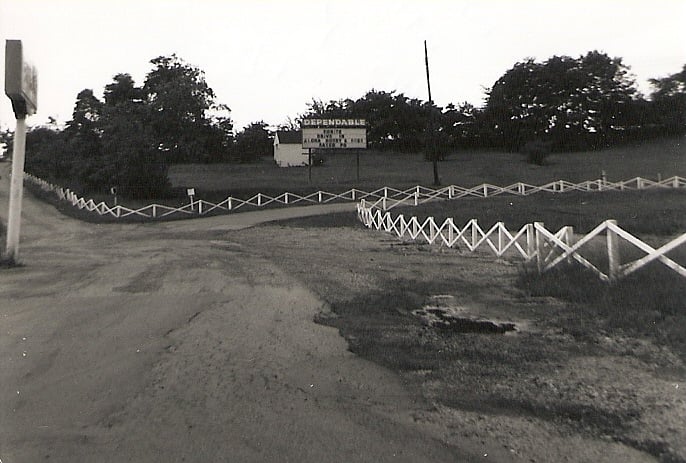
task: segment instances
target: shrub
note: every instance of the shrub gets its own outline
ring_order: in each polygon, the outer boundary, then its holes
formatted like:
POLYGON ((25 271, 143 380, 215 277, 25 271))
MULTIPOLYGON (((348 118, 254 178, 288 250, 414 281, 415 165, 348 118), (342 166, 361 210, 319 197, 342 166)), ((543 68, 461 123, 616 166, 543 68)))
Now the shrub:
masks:
POLYGON ((526 155, 528 164, 543 165, 545 158, 551 154, 552 150, 552 142, 536 139, 528 142, 521 148, 521 152, 526 155))

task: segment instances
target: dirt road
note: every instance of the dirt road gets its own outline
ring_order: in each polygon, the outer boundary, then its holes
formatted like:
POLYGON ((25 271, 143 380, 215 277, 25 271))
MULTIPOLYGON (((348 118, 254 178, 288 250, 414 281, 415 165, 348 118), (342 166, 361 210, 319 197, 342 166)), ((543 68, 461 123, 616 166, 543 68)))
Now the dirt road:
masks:
MULTIPOLYGON (((255 256, 249 249, 227 238, 226 230, 247 226, 266 218, 259 213, 152 225, 92 225, 76 221, 25 195, 20 258, 24 267, 0 270, 0 458, 4 463, 46 461, 242 461, 467 461, 484 458, 480 446, 466 441, 462 450, 443 444, 430 428, 413 420, 412 416, 427 406, 404 386, 397 375, 351 354, 336 330, 313 323, 313 317, 329 308, 271 262, 255 256)), ((9 164, 0 166, 0 215, 6 220, 9 164)))

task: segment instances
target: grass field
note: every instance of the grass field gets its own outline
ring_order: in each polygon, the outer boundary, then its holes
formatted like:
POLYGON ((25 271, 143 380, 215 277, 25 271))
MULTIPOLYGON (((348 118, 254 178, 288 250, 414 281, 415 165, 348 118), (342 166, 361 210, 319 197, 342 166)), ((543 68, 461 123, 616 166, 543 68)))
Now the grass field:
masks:
MULTIPOLYGON (((384 186, 404 189, 417 185, 431 186, 433 181, 431 163, 424 161, 422 154, 398 154, 362 152, 360 156, 360 180, 356 179, 356 159, 354 154, 338 154, 326 156, 324 166, 312 167, 312 179, 310 183, 307 167, 279 168, 269 158, 258 164, 240 165, 233 164, 179 165, 172 166, 169 176, 173 186, 178 188, 193 187, 201 194, 222 197, 229 196, 242 197, 260 192, 264 193, 303 192, 322 190, 338 192, 353 188, 371 190, 384 186)), ((576 182, 600 178, 604 170, 609 181, 624 180, 639 176, 656 179, 659 173, 664 178, 676 175, 686 176, 686 142, 682 139, 669 139, 597 152, 558 153, 550 156, 545 167, 527 164, 522 156, 510 153, 469 151, 452 153, 445 161, 438 163, 442 185, 454 184, 467 187, 485 183, 506 186, 520 181, 538 185, 561 179, 576 182)))

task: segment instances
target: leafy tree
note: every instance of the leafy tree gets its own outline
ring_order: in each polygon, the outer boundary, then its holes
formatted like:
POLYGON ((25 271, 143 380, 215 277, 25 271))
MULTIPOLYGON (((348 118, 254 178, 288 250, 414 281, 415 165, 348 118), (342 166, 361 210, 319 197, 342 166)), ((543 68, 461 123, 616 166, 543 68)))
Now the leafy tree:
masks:
POLYGON ((243 163, 258 161, 262 157, 272 155, 273 147, 272 135, 267 128, 267 124, 263 121, 252 123, 236 135, 235 149, 238 160, 243 163))
POLYGON ((661 126, 668 135, 678 135, 686 133, 686 65, 684 65, 681 71, 663 78, 654 79, 650 79, 650 83, 655 89, 651 96, 653 104, 655 117, 655 122, 661 126))
MULTIPOLYGON (((210 110, 220 109, 215 103, 215 93, 206 83, 203 71, 186 63, 174 54, 169 57, 160 56, 150 61, 156 67, 147 75, 143 88, 148 104, 152 110, 151 124, 162 149, 170 163, 203 161, 206 138, 212 126, 209 116, 210 110)), ((231 120, 224 119, 220 128, 220 134, 226 134, 227 123, 231 120)))
POLYGON ((122 100, 117 104, 105 109, 102 119, 102 155, 99 165, 99 177, 97 182, 101 189, 107 189, 112 186, 117 187, 120 193, 130 198, 151 198, 163 196, 167 193, 170 186, 167 175, 168 167, 149 123, 150 115, 150 108, 143 104, 130 100, 122 100))
POLYGON ((31 128, 27 131, 26 138, 26 147, 25 170, 46 180, 57 182, 70 176, 73 165, 73 159, 66 149, 64 138, 63 134, 59 131, 54 123, 50 124, 31 128))
POLYGON ((503 147, 511 151, 519 151, 527 142, 539 139, 553 140, 557 148, 600 147, 607 143, 626 109, 636 96, 635 86, 620 58, 611 58, 601 52, 593 51, 576 59, 566 56, 554 56, 542 64, 530 58, 517 64, 498 79, 488 93, 484 121, 489 124, 500 139, 503 147))
POLYGON ((99 186, 99 162, 102 155, 101 139, 101 131, 99 125, 103 104, 94 95, 92 89, 83 89, 77 96, 72 118, 67 124, 63 134, 65 143, 64 149, 72 155, 72 168, 70 174, 76 187, 81 187, 87 190, 91 190, 99 186))

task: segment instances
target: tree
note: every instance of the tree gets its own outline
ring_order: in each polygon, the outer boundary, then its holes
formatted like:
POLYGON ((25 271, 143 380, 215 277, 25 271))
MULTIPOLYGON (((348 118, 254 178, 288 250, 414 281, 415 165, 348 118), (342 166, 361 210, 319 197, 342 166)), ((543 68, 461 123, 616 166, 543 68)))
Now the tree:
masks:
POLYGON ((633 80, 629 77, 628 68, 622 64, 621 58, 610 58, 606 54, 594 51, 576 59, 566 56, 554 56, 543 63, 537 63, 531 58, 517 64, 498 79, 488 93, 484 121, 490 124, 503 147, 511 151, 518 151, 528 142, 536 140, 552 140, 558 149, 605 146, 612 137, 625 110, 637 94, 633 80))
POLYGON ((67 122, 64 134, 65 150, 70 153, 72 160, 72 166, 70 176, 74 182, 74 187, 79 187, 89 190, 99 187, 99 164, 102 153, 100 139, 101 133, 99 125, 103 106, 101 101, 96 98, 91 89, 83 89, 77 96, 71 120, 67 122))
POLYGON ((267 128, 267 124, 263 121, 252 123, 236 135, 235 149, 239 162, 245 163, 257 161, 262 157, 271 155, 273 147, 272 135, 267 128))
POLYGON ((650 79, 650 83, 655 89, 651 95, 654 109, 655 118, 655 122, 660 125, 667 134, 672 135, 678 135, 686 133, 686 65, 684 65, 681 71, 663 78, 650 79))
POLYGON ((136 86, 134 81, 130 74, 124 73, 119 73, 112 78, 115 81, 105 86, 104 95, 104 101, 107 106, 115 106, 122 103, 135 102, 139 102, 143 101, 145 97, 143 89, 136 86))
POLYGON ((123 100, 115 105, 105 109, 102 119, 102 156, 99 163, 99 177, 97 182, 101 190, 115 186, 122 195, 132 198, 151 198, 164 196, 170 187, 167 175, 168 167, 151 127, 147 122, 150 118, 150 108, 143 104, 130 100, 123 100))
MULTIPOLYGON (((228 118, 225 115, 218 126, 213 125, 209 115, 210 110, 229 109, 224 106, 215 104, 215 93, 206 83, 203 71, 186 63, 174 54, 169 57, 160 56, 150 61, 156 67, 147 75, 143 88, 147 103, 152 110, 151 122, 156 138, 170 163, 206 161, 207 137, 227 136, 227 128, 232 127, 228 118)), ((213 141, 210 146, 217 146, 213 141)))

